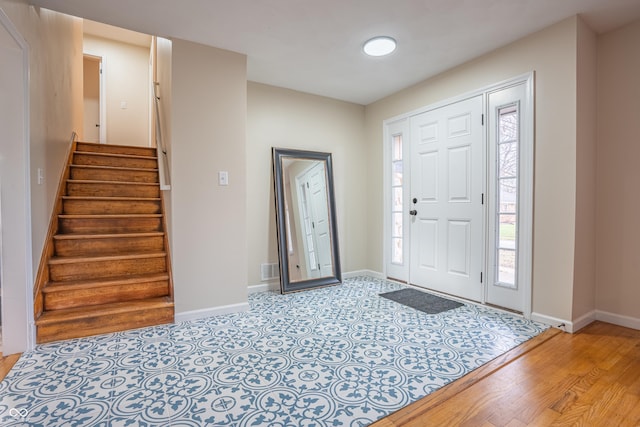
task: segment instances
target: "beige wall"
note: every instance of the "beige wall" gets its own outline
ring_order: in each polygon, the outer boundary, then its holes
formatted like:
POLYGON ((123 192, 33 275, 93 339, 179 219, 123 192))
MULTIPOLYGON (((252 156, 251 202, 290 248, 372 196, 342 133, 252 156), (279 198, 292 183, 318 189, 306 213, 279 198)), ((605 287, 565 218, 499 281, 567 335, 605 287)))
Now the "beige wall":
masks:
POLYGON ((235 53, 180 40, 174 40, 172 47, 172 108, 171 112, 172 140, 171 172, 172 176, 172 250, 176 314, 203 309, 247 303, 247 219, 246 196, 247 189, 246 146, 246 56, 235 53), (229 171, 229 186, 218 186, 217 171, 229 171))
POLYGON ((146 48, 90 35, 84 35, 83 49, 85 53, 103 58, 103 72, 105 77, 106 119, 107 127, 106 131, 107 143, 114 144, 149 146, 150 85, 149 78, 149 68, 150 48, 146 48), (122 101, 127 104, 125 109, 121 108, 122 101))
POLYGON ((400 114, 534 70, 535 74, 536 96, 535 121, 536 119, 533 281, 533 312, 548 317, 558 319, 572 319, 575 214, 576 206, 576 37, 578 18, 573 17, 530 36, 370 105, 366 109, 368 180, 368 267, 377 271, 383 271, 382 247, 383 243, 382 154, 382 121, 400 114))
POLYGON ((596 243, 595 239, 596 187, 597 92, 597 36, 580 18, 577 23, 577 57, 576 72, 577 78, 576 119, 576 200, 574 281, 572 321, 585 317, 584 321, 579 321, 578 328, 592 319, 595 308, 595 287, 596 243))
POLYGON ((248 82, 247 134, 247 225, 249 254, 247 268, 250 285, 260 284, 260 263, 278 262, 271 151, 272 147, 318 151, 332 153, 338 234, 343 273, 366 268, 366 255, 368 204, 366 198, 366 179, 368 166, 366 155, 367 148, 364 142, 364 106, 256 83, 248 82))
POLYGON ((637 80, 640 75, 640 20, 632 24, 598 37, 598 110, 597 175, 598 179, 597 194, 597 262, 596 267, 597 281, 596 304, 598 310, 634 318, 637 328, 640 321, 640 228, 637 221, 640 216, 640 198, 637 193, 640 180, 640 168, 637 163, 640 158, 640 85, 637 80))
POLYGON ((72 131, 81 132, 83 124, 82 107, 82 27, 81 20, 69 16, 30 6, 25 1, 14 1, 0 0, 0 6, 14 23, 28 43, 30 48, 29 80, 30 94, 30 156, 33 269, 37 269, 48 226, 62 168, 64 164, 72 131), (38 168, 44 169, 44 184, 38 184, 37 173, 38 168))

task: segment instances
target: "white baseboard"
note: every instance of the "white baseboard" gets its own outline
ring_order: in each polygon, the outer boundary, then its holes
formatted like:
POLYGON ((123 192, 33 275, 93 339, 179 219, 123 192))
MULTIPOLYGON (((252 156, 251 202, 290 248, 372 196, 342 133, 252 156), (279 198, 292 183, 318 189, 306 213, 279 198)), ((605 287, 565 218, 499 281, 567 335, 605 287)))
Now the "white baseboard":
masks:
POLYGON ((578 318, 573 321, 569 321, 548 316, 537 313, 532 313, 532 320, 547 324, 554 327, 558 327, 570 333, 574 333, 578 331, 596 320, 605 322, 620 326, 638 330, 640 330, 640 319, 628 316, 598 310, 594 310, 578 318), (564 327, 560 327, 561 323, 565 325, 564 327))
POLYGON ((357 270, 355 271, 347 272, 342 274, 343 279, 344 278, 351 278, 361 276, 368 276, 379 279, 383 279, 384 275, 381 273, 370 270, 357 270))
POLYGON ((591 323, 596 320, 596 310, 589 312, 582 316, 578 318, 573 320, 572 325, 572 333, 576 332, 585 327, 591 323))
POLYGON ((279 291, 280 287, 279 283, 262 283, 264 284, 252 285, 248 286, 248 294, 252 294, 261 292, 270 291, 279 291))
POLYGON ((595 310, 595 320, 597 320, 613 324, 638 330, 640 330, 640 319, 632 317, 603 311, 599 310, 595 310))
MULTIPOLYGON (((270 291, 279 292, 280 290, 280 282, 268 282, 255 285, 248 285, 248 294, 270 291)), ((343 273, 342 277, 345 279, 350 278, 361 276, 367 276, 380 279, 384 278, 384 275, 381 273, 375 272, 371 270, 359 270, 355 271, 343 273)))
POLYGON ((216 316, 249 311, 250 306, 246 301, 245 303, 241 303, 217 307, 188 311, 175 314, 175 323, 201 319, 216 316))
POLYGON ((534 312, 532 312, 531 316, 531 320, 539 322, 550 326, 555 327, 570 333, 574 333, 574 327, 573 322, 563 319, 557 318, 534 312))

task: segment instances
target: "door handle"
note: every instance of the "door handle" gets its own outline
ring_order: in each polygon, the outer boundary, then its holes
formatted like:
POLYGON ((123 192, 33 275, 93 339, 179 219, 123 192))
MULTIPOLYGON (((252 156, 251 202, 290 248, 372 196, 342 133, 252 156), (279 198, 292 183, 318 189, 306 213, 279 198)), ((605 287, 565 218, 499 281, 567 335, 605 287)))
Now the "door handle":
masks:
POLYGON ((410 210, 409 214, 412 216, 416 216, 417 214, 417 210, 413 209, 415 210, 410 210))

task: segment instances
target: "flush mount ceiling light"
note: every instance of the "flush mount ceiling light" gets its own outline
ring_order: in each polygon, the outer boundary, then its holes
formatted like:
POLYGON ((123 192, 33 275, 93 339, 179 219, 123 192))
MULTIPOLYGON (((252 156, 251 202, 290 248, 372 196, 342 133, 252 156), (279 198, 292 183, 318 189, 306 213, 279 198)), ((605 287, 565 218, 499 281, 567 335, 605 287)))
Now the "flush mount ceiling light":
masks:
POLYGON ((380 37, 375 37, 365 42, 363 49, 367 55, 376 57, 388 55, 394 51, 396 47, 396 42, 393 38, 386 36, 378 36, 380 37))

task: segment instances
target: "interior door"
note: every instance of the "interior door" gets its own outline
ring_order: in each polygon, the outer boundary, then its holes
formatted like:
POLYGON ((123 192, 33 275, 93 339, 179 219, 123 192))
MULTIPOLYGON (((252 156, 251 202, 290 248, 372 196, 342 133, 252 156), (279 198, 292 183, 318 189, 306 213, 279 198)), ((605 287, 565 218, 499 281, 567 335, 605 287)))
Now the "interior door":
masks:
POLYGON ((484 232, 484 210, 483 206, 484 178, 483 96, 479 95, 411 117, 411 175, 410 190, 411 194, 410 249, 410 281, 415 285, 476 301, 482 301, 484 293, 482 279, 484 232))
POLYGON ((100 94, 101 94, 100 87, 101 58, 88 55, 83 56, 83 105, 84 109, 83 140, 96 143, 100 142, 100 136, 101 116, 100 107, 101 103, 100 94))
POLYGON ((311 169, 309 179, 312 211, 313 213, 313 228, 318 250, 318 262, 320 266, 320 277, 325 277, 333 274, 333 269, 331 255, 331 240, 329 226, 329 216, 327 203, 327 199, 324 164, 320 163, 311 169))
POLYGON ((325 277, 333 275, 333 263, 331 255, 331 240, 329 222, 329 215, 327 203, 326 176, 324 164, 319 162, 296 177, 296 185, 298 189, 298 194, 300 213, 304 235, 303 244, 305 252, 307 275, 312 278, 325 277))

